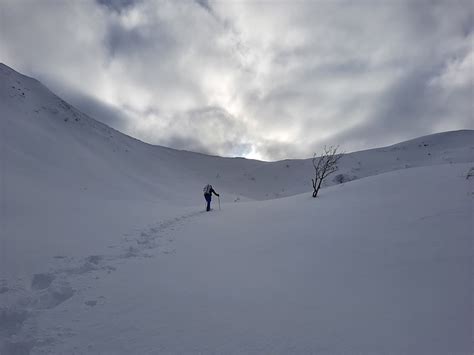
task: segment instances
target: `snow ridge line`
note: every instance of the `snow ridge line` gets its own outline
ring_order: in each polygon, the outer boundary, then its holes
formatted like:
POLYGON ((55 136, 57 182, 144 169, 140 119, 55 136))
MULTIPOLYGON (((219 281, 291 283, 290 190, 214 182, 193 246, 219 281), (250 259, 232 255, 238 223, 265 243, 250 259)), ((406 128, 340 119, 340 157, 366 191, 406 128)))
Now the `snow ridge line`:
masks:
MULTIPOLYGON (((118 250, 113 254, 91 255, 79 259, 63 256, 55 256, 49 271, 33 275, 29 286, 25 285, 25 280, 19 278, 15 284, 10 284, 5 280, 0 280, 0 354, 29 354, 34 347, 36 352, 47 352, 46 348, 60 341, 59 336, 74 336, 71 330, 67 328, 49 330, 45 329, 39 329, 37 325, 37 317, 44 312, 54 309, 73 297, 85 297, 84 292, 92 278, 98 279, 117 270, 118 267, 131 258, 148 258, 155 257, 161 254, 170 255, 176 253, 176 249, 173 245, 174 240, 173 232, 188 219, 202 215, 203 211, 190 213, 158 222, 143 229, 138 229, 133 232, 125 234, 120 244, 108 246, 112 250, 118 250)), ((90 307, 103 304, 105 300, 84 300, 84 305, 90 307)))

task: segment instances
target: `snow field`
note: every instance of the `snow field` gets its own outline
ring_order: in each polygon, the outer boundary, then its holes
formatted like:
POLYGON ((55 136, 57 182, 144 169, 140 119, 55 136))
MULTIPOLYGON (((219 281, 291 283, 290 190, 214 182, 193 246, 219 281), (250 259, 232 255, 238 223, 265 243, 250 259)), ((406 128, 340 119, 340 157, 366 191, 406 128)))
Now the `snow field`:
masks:
POLYGON ((61 100, 40 83, 0 64, 0 167, 1 171, 0 276, 0 354, 226 353, 411 354, 473 354, 473 310, 473 178, 466 178, 474 167, 474 132, 467 130, 430 135, 387 147, 347 154, 317 200, 310 198, 311 159, 264 162, 235 158, 222 158, 148 145, 101 124, 61 100), (210 182, 221 195, 222 209, 205 213, 201 187, 210 182))

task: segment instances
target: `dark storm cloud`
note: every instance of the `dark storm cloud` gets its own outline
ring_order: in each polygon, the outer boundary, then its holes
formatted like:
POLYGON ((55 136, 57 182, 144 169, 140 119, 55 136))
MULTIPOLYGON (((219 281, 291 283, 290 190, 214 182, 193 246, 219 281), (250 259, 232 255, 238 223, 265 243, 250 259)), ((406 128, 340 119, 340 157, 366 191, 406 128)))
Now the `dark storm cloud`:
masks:
POLYGON ((472 116, 472 74, 474 27, 472 1, 370 1, 226 2, 206 0, 183 1, 119 0, 88 0, 73 2, 15 0, 3 0, 0 12, 0 60, 31 76, 38 78, 80 109, 124 132, 151 143, 221 155, 242 155, 273 160, 294 157, 309 157, 325 144, 340 144, 345 151, 369 148, 439 131, 474 127, 472 116))
MULTIPOLYGON (((390 87, 375 97, 373 101, 373 109, 371 113, 364 122, 346 132, 339 132, 333 139, 350 146, 361 140, 365 143, 371 141, 376 145, 384 145, 396 142, 401 132, 405 133, 409 132, 412 137, 419 135, 426 134, 426 127, 430 127, 430 120, 436 120, 436 116, 432 115, 437 108, 437 103, 431 101, 438 99, 437 95, 429 90, 429 80, 436 74, 436 69, 418 68, 406 73, 390 87)), ((353 107, 348 107, 348 113, 353 107)))
POLYGON ((139 30, 135 29, 128 30, 124 28, 120 25, 115 23, 109 25, 108 29, 104 43, 107 49, 110 56, 114 57, 121 54, 130 52, 134 53, 142 48, 147 44, 147 40, 139 30))
POLYGON ((429 80, 434 77, 440 68, 432 67, 434 68, 417 68, 404 74, 393 86, 387 89, 379 99, 376 105, 376 109, 372 117, 368 119, 367 125, 372 126, 372 134, 376 135, 382 133, 381 131, 396 132, 402 129, 416 132, 430 123, 429 120, 433 113, 433 109, 437 109, 437 102, 429 102, 437 99, 435 92, 430 92, 429 87, 429 80))
MULTIPOLYGON (((346 145, 363 148, 371 143, 376 146, 382 146, 396 143, 403 139, 408 139, 439 131, 437 124, 456 122, 460 124, 459 128, 466 127, 472 127, 472 109, 469 104, 473 97, 471 88, 467 87, 454 89, 455 93, 451 90, 448 94, 443 90, 433 85, 433 79, 440 69, 435 67, 430 70, 423 68, 408 72, 390 88, 381 94, 374 104, 374 111, 363 123, 346 131, 341 131, 330 139, 346 145)), ((330 141, 325 141, 325 144, 330 144, 330 141)))
POLYGON ((199 5, 207 11, 211 13, 213 13, 213 11, 209 1, 207 0, 195 0, 198 5, 199 5))
MULTIPOLYGON (((112 17, 107 23, 107 28, 103 40, 103 42, 111 57, 124 58, 136 58, 139 60, 142 55, 152 52, 155 56, 157 63, 172 54, 178 45, 176 37, 171 28, 159 20, 159 17, 154 19, 152 23, 139 23, 132 26, 122 21, 120 17, 116 18, 112 17)), ((112 60, 115 58, 108 58, 112 60)))
POLYGON ((98 4, 104 6, 113 11, 115 11, 119 13, 123 11, 125 11, 141 0, 96 0, 98 4))

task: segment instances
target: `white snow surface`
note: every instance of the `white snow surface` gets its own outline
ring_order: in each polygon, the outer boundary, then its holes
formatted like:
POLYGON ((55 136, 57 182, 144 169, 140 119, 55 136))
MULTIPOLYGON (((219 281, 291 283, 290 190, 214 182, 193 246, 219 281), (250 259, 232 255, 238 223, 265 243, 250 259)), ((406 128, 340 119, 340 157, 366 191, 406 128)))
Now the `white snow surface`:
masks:
POLYGON ((162 353, 263 354, 473 354, 473 265, 474 177, 468 175, 474 167, 474 131, 467 130, 435 134, 387 147, 347 154, 316 200, 311 197, 312 159, 264 162, 239 158, 222 158, 150 145, 127 136, 88 117, 53 94, 40 83, 0 64, 0 167, 1 171, 0 306, 0 354, 153 354, 162 353), (221 208, 213 199, 213 211, 205 213, 202 187, 210 182, 221 195, 221 208))

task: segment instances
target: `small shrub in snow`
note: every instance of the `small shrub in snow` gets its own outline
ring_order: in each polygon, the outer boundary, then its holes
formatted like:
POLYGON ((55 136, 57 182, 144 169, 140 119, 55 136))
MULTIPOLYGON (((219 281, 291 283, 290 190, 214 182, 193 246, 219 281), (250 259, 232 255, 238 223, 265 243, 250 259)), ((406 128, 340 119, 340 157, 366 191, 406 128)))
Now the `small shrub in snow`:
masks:
POLYGON ((466 176, 466 180, 471 179, 469 178, 474 177, 474 167, 471 167, 469 171, 467 172, 466 176))
POLYGON ((343 183, 351 181, 356 179, 356 176, 352 176, 345 174, 338 174, 333 178, 333 182, 340 184, 343 183))

